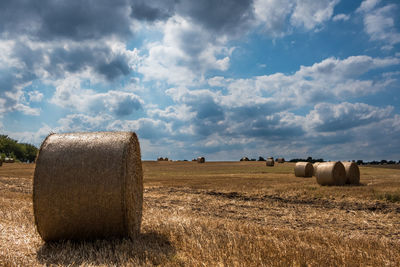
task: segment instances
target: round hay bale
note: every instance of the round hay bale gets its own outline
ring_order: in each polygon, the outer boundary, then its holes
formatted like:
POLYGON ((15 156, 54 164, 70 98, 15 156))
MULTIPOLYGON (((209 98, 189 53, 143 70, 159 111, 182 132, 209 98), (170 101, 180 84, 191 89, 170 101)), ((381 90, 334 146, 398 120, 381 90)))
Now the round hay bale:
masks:
POLYGON ((321 162, 315 162, 313 165, 313 176, 316 176, 316 174, 318 166, 321 162))
POLYGON ((6 157, 4 161, 6 163, 14 163, 15 162, 14 158, 12 158, 6 157))
POLYGON ((274 160, 272 158, 268 158, 266 161, 266 166, 274 166, 274 160))
POLYGON ((157 161, 164 161, 164 158, 163 157, 159 157, 158 159, 157 157, 157 161))
POLYGON ((294 169, 295 175, 297 177, 312 177, 313 173, 313 165, 309 162, 297 162, 294 169))
POLYGON ((323 185, 344 185, 346 182, 346 172, 344 167, 342 163, 338 161, 339 162, 328 162, 320 163, 318 166, 316 174, 316 179, 318 184, 323 185))
POLYGON ((81 133, 51 134, 42 142, 37 160, 33 184, 33 203, 35 223, 38 231, 44 241, 67 239, 77 240, 116 237, 134 237, 139 233, 142 215, 143 191, 143 177, 139 142, 135 133, 129 132, 94 132, 92 133, 81 133))
POLYGON ((197 160, 198 163, 205 163, 205 158, 203 157, 198 157, 197 160))
POLYGON ((357 164, 353 162, 342 162, 342 163, 344 166, 346 173, 346 184, 359 184, 360 180, 360 173, 359 168, 357 164))
POLYGON ((248 157, 244 157, 239 160, 241 161, 249 161, 249 158, 248 157))
POLYGON ((278 158, 277 161, 279 163, 284 163, 285 161, 285 159, 283 158, 278 158))

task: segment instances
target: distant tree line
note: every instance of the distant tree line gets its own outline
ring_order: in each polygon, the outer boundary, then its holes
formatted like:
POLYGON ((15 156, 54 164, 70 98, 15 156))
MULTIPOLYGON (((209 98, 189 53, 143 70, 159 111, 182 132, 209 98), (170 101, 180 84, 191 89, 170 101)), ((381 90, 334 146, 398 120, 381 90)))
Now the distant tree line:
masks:
POLYGON ((318 159, 314 159, 311 157, 307 157, 307 159, 298 158, 292 159, 288 162, 309 162, 313 163, 318 162, 324 162, 324 159, 320 158, 318 159))
POLYGON ((26 143, 19 143, 18 141, 11 138, 6 135, 0 135, 0 154, 2 159, 7 158, 5 157, 13 158, 16 160, 23 162, 27 162, 27 161, 31 162, 35 161, 35 160, 38 150, 34 145, 26 143))
MULTIPOLYGON (((356 160, 351 160, 359 165, 376 165, 395 164, 400 164, 400 159, 398 162, 391 160, 370 161, 356 160)), ((318 162, 324 162, 324 159, 321 158, 317 159, 313 159, 312 157, 308 157, 307 159, 298 158, 292 159, 288 162, 309 162, 313 163, 318 162)))
POLYGON ((366 161, 365 162, 362 160, 358 160, 355 162, 359 165, 378 165, 395 164, 400 164, 400 159, 398 162, 391 160, 385 160, 375 161, 377 160, 369 161, 370 162, 366 161))

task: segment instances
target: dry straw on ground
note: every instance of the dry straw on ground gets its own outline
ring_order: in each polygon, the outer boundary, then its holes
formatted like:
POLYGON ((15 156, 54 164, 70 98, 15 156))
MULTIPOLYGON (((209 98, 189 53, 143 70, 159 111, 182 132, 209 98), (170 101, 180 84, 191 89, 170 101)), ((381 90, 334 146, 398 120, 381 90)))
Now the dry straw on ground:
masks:
POLYGON ((313 165, 313 176, 316 176, 317 169, 319 165, 321 162, 315 162, 313 165))
POLYGON ((205 163, 205 158, 203 157, 198 157, 197 160, 198 163, 205 163))
POLYGON ((344 185, 346 182, 346 172, 344 167, 342 163, 338 161, 339 162, 325 162, 318 165, 316 176, 317 183, 321 185, 344 185))
POLYGON ((273 158, 268 158, 266 161, 266 166, 274 166, 274 162, 273 158))
POLYGON ((313 165, 309 162, 297 162, 294 169, 295 175, 297 177, 312 177, 313 173, 313 165))
POLYGON ((343 162, 344 167, 346 172, 346 183, 349 184, 359 184, 360 178, 360 173, 359 168, 357 164, 353 162, 343 162))
POLYGON ((37 160, 33 184, 33 202, 35 222, 39 233, 43 240, 47 241, 65 239, 87 239, 117 237, 134 237, 139 233, 141 223, 143 195, 143 177, 139 142, 135 133, 129 132, 97 132, 93 133, 50 134, 42 143, 37 160))

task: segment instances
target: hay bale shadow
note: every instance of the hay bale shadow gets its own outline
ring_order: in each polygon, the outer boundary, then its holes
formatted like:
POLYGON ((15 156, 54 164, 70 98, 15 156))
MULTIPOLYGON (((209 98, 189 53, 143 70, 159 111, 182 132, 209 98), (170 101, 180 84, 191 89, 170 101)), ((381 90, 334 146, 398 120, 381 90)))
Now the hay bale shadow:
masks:
POLYGON ((155 232, 140 234, 135 240, 125 239, 109 239, 89 241, 71 241, 49 242, 42 245, 37 251, 37 259, 41 264, 48 265, 80 265, 84 264, 105 265, 120 265, 126 263, 146 264, 159 265, 175 256, 176 251, 166 236, 155 232))

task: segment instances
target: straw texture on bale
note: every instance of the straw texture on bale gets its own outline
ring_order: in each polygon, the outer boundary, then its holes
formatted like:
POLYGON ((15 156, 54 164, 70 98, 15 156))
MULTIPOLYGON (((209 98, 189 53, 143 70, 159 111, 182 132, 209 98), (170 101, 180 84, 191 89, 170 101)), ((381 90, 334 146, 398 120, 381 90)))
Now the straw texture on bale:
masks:
POLYGON ((309 162, 297 162, 294 169, 296 178, 297 177, 312 177, 313 173, 313 165, 309 162))
POLYGON ((49 241, 67 239, 77 240, 116 237, 135 237, 139 233, 142 215, 143 191, 143 177, 139 142, 135 133, 129 132, 95 132, 93 133, 81 133, 51 134, 45 139, 40 148, 36 163, 33 185, 33 203, 35 223, 38 231, 44 241, 49 241))
POLYGON ((277 161, 279 163, 284 163, 285 161, 285 159, 283 158, 278 158, 277 161))
POLYGON ((197 160, 198 163, 205 163, 205 158, 203 157, 198 157, 197 160))
POLYGON ((346 173, 345 168, 341 162, 325 162, 319 164, 317 169, 316 176, 317 183, 321 185, 344 185, 346 182, 346 173))
POLYGON ((359 168, 357 164, 353 162, 342 162, 342 163, 344 166, 346 173, 346 184, 359 184, 360 178, 360 173, 359 168))
POLYGON ((268 158, 266 161, 266 166, 274 166, 274 160, 272 158, 268 158))
POLYGON ((321 162, 315 162, 313 165, 313 176, 316 176, 316 174, 318 166, 321 162))

